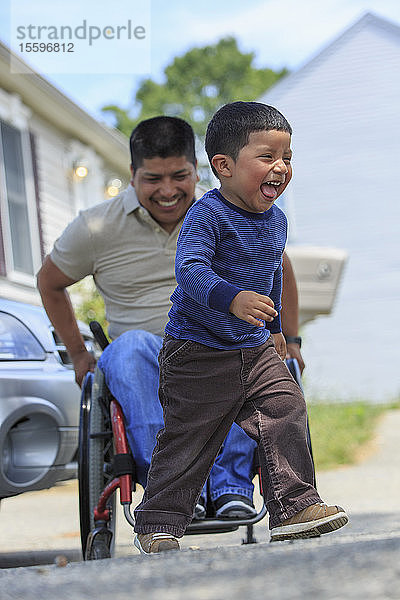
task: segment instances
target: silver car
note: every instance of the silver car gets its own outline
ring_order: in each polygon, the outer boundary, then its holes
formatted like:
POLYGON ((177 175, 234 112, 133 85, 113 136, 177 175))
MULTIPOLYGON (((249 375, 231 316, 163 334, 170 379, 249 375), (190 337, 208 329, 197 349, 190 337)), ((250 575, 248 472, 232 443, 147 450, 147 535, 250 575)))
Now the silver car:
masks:
MULTIPOLYGON (((76 477, 80 398, 80 390, 74 379, 72 365, 65 348, 55 332, 43 308, 17 302, 0 299, 0 498, 16 495, 23 492, 51 487, 57 482, 76 477)), ((88 326, 78 323, 88 349, 95 352, 93 337, 88 326)))

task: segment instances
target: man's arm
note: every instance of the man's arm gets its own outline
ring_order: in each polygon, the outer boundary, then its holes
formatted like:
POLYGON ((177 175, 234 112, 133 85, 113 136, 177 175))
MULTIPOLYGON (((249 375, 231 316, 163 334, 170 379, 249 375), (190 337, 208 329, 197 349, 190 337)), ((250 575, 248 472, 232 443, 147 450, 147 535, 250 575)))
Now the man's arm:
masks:
POLYGON ((66 288, 70 285, 77 282, 64 274, 52 261, 49 256, 47 256, 38 274, 37 279, 38 288, 41 295, 43 305, 51 321, 57 332, 63 341, 72 360, 75 372, 75 378, 77 383, 81 386, 84 377, 87 372, 94 370, 95 360, 92 354, 87 351, 75 317, 70 298, 66 288))
MULTIPOLYGON (((283 278, 282 301, 281 318, 283 335, 293 337, 298 337, 298 325, 299 319, 298 294, 296 281, 292 265, 288 255, 284 251, 283 258, 283 278)), ((287 353, 289 357, 297 359, 301 373, 302 373, 305 367, 304 361, 302 357, 299 344, 289 342, 287 345, 287 353)))

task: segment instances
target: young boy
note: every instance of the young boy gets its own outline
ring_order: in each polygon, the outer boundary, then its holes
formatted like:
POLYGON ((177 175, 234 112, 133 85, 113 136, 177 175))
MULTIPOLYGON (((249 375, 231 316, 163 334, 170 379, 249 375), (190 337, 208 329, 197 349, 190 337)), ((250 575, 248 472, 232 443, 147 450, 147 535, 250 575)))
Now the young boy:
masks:
POLYGON ((189 209, 179 235, 175 266, 178 285, 171 297, 173 302, 160 355, 160 400, 163 407, 165 427, 158 434, 143 501, 136 510, 135 544, 144 554, 179 549, 178 538, 183 536, 214 460, 232 423, 236 421, 259 445, 265 504, 268 510, 271 541, 312 537, 335 530, 347 523, 347 515, 341 507, 324 505, 313 485, 313 469, 306 438, 306 408, 302 394, 283 362, 286 351, 280 323, 280 306, 282 271, 282 255, 286 241, 287 223, 283 212, 273 204, 286 188, 291 178, 291 127, 282 114, 272 107, 254 102, 236 102, 222 107, 213 117, 207 129, 206 149, 213 171, 220 181, 220 189, 208 192, 189 209))

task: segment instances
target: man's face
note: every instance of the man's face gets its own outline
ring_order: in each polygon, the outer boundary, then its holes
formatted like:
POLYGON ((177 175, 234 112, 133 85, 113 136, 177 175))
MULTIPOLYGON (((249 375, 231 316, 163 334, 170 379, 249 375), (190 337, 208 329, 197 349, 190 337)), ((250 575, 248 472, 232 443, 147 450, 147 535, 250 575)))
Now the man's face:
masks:
POLYGON ((290 146, 291 140, 290 134, 282 131, 271 130, 251 132, 248 144, 241 149, 236 161, 230 158, 231 168, 230 177, 226 181, 227 189, 230 193, 226 197, 233 203, 250 212, 264 212, 270 209, 275 201, 284 191, 291 179, 292 175, 291 158, 292 154, 290 146))
POLYGON ((133 172, 131 182, 135 189, 140 204, 147 209, 154 219, 168 232, 172 232, 175 227, 185 214, 193 200, 195 191, 195 185, 198 180, 195 166, 184 156, 177 157, 173 156, 166 158, 155 157, 148 159, 143 159, 142 165, 133 172))

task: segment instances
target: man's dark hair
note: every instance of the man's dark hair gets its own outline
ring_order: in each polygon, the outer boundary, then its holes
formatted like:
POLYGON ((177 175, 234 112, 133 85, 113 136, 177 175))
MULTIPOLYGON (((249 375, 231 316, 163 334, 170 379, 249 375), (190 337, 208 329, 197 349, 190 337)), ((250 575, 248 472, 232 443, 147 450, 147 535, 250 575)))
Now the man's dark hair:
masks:
POLYGON ((208 124, 205 141, 205 148, 213 171, 216 176, 217 174, 211 163, 212 158, 217 154, 226 154, 236 161, 240 151, 249 141, 249 137, 252 132, 273 130, 282 131, 292 134, 292 128, 284 116, 274 107, 259 102, 242 102, 238 101, 225 105, 218 110, 208 124))
POLYGON ((132 132, 130 140, 131 163, 134 171, 142 165, 144 159, 150 159, 156 157, 163 158, 185 156, 190 163, 196 164, 194 135, 192 127, 185 121, 179 118, 164 116, 159 116, 142 121, 138 124, 132 132))

